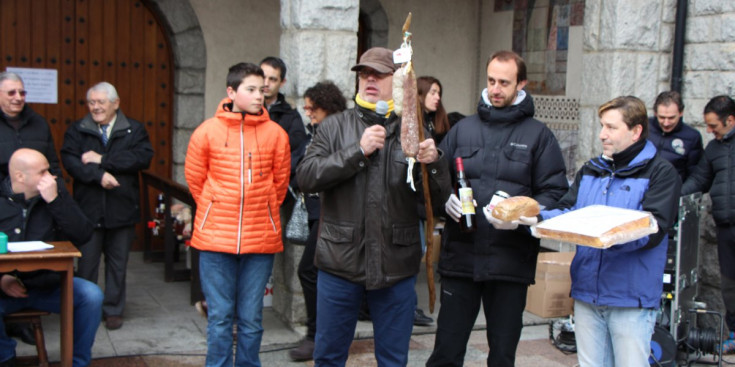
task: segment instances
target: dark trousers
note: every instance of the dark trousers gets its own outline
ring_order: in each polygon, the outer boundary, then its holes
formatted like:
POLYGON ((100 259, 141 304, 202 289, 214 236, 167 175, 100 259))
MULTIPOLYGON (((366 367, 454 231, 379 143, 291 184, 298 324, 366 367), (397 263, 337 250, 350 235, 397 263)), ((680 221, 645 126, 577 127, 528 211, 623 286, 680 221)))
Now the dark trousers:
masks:
POLYGON ((314 363, 315 367, 330 367, 345 366, 355 332, 360 304, 366 296, 372 314, 375 348, 375 357, 379 367, 407 366, 410 340, 413 327, 413 316, 416 305, 416 298, 414 290, 416 280, 415 276, 404 279, 389 287, 366 291, 365 286, 344 279, 323 271, 319 271, 318 279, 317 332, 315 340, 314 363))
POLYGON ((486 336, 490 351, 487 360, 487 365, 497 367, 514 366, 516 350, 521 335, 523 311, 525 307, 528 285, 519 283, 503 281, 492 281, 476 282, 469 278, 444 277, 441 281, 441 306, 438 317, 434 350, 425 366, 463 366, 466 347, 481 304, 483 305, 485 317, 487 322, 486 336))
POLYGON ((318 220, 309 221, 310 233, 305 244, 304 250, 298 268, 298 275, 304 296, 307 319, 306 323, 307 329, 306 339, 314 340, 316 331, 316 314, 317 292, 317 280, 318 270, 314 264, 316 246, 318 231, 318 220))
POLYGON ((100 257, 104 253, 105 269, 105 275, 104 298, 102 310, 104 316, 121 316, 125 305, 126 291, 126 269, 130 250, 135 233, 135 226, 131 226, 113 229, 95 229, 91 239, 79 248, 82 256, 78 261, 77 276, 90 281, 96 284, 98 280, 100 257))
POLYGON ((726 311, 725 319, 727 328, 731 331, 735 331, 735 226, 717 226, 718 258, 720 267, 721 281, 721 293, 726 311))

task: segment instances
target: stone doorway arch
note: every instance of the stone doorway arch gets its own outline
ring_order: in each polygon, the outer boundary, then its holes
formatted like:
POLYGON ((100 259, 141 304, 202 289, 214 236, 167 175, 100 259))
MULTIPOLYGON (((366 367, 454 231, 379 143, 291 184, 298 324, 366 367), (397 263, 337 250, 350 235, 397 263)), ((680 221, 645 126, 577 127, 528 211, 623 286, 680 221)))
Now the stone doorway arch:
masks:
POLYGON ((204 104, 206 60, 206 48, 201 27, 189 0, 147 0, 146 3, 158 18, 168 35, 174 63, 172 165, 172 178, 176 181, 184 183, 184 161, 189 138, 192 132, 204 120, 204 104))
POLYGON ((388 19, 385 11, 379 0, 361 0, 360 3, 358 37, 358 56, 368 49, 374 47, 386 47, 388 42, 388 19))

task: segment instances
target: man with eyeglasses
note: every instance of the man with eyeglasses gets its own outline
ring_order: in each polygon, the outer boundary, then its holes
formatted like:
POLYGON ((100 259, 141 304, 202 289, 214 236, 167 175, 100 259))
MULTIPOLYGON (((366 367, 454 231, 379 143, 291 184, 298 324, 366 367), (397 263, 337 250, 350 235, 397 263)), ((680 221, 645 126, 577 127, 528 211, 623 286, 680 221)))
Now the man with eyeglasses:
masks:
MULTIPOLYGON (((8 163, 12 154, 20 148, 30 148, 41 152, 49 162, 51 174, 58 177, 59 184, 64 185, 58 158, 50 128, 45 118, 37 113, 25 103, 27 91, 25 90, 23 80, 18 74, 10 72, 0 72, 0 182, 8 176, 8 163)), ((26 344, 35 345, 35 340, 30 324, 9 324, 6 330, 9 336, 17 337, 26 344)))
MULTIPOLYGON (((414 192, 406 182, 408 166, 400 144, 401 120, 393 111, 392 79, 396 67, 390 49, 376 47, 366 51, 352 70, 358 72, 359 80, 355 107, 326 117, 322 122, 296 171, 299 187, 306 193, 318 192, 321 200, 321 214, 314 264, 318 268, 317 285, 317 322, 314 355, 315 366, 344 365, 352 342, 362 299, 366 297, 371 313, 375 338, 375 356, 380 366, 406 366, 416 300, 414 288, 422 254, 419 235, 418 198, 423 196, 420 165, 415 165, 411 173, 416 183, 414 192), (378 106, 387 110, 377 113, 378 106)), ((447 163, 442 160, 433 140, 427 139, 419 144, 418 161, 427 164, 432 202, 439 203, 451 194, 440 190, 451 187, 447 163)))
POLYGON ((20 148, 29 148, 40 151, 49 161, 51 174, 61 177, 61 171, 50 128, 45 118, 37 113, 25 103, 27 93, 22 78, 17 74, 10 72, 0 72, 0 180, 8 176, 8 162, 13 152, 20 148))
POLYGON ((109 331, 122 327, 126 293, 125 282, 128 256, 135 233, 135 224, 140 221, 139 172, 148 168, 154 154, 148 134, 143 124, 124 115, 119 109, 120 100, 114 86, 106 82, 101 82, 90 88, 87 93, 88 114, 67 129, 61 151, 61 156, 65 169, 74 179, 73 188, 74 198, 87 216, 94 225, 94 232, 90 240, 79 247, 82 256, 78 261, 77 276, 97 284, 100 258, 103 253, 105 257, 105 280, 103 310, 105 325, 109 331))

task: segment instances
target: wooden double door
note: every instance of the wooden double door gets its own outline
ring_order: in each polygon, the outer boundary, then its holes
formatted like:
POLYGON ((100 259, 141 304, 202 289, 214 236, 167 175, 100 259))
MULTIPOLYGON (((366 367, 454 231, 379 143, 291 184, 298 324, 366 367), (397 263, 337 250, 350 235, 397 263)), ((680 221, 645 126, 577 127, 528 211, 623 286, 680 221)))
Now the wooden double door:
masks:
MULTIPOLYGON (((121 100, 121 110, 128 116, 144 123, 149 134, 155 153, 150 168, 155 174, 171 178, 172 142, 173 58, 168 38, 157 17, 145 1, 135 0, 0 0, 0 71, 10 67, 56 69, 58 74, 58 104, 30 103, 32 108, 47 119, 53 134, 57 152, 62 144, 64 134, 69 125, 88 114, 85 94, 91 86, 103 80, 115 85, 121 100)), ((65 173, 67 183, 72 182, 65 173)))

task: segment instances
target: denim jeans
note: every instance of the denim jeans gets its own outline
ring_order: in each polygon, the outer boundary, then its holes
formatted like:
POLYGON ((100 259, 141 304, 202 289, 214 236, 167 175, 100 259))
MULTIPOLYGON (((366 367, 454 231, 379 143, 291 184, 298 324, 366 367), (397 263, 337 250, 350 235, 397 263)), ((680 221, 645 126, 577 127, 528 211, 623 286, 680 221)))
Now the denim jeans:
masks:
POLYGON ((390 287, 366 291, 364 286, 320 270, 317 279, 317 322, 314 357, 315 366, 344 366, 348 356, 349 349, 353 339, 359 311, 363 296, 366 295, 374 330, 375 356, 379 366, 406 366, 410 339, 413 326, 413 317, 416 304, 416 296, 414 288, 416 280, 415 276, 404 279, 390 287))
MULTIPOLYGON (((73 325, 74 329, 73 352, 73 367, 87 367, 91 362, 91 352, 97 330, 101 320, 102 312, 103 293, 97 285, 84 279, 74 277, 73 282, 73 325)), ((28 289, 28 298, 0 298, 0 361, 5 361, 15 356, 16 341, 6 335, 3 316, 27 308, 31 308, 54 313, 60 313, 60 286, 49 289, 28 289)))
POLYGON ((266 285, 271 274, 274 254, 233 254, 205 251, 200 252, 200 273, 202 289, 208 306, 207 349, 206 367, 232 366, 233 322, 237 319, 237 342, 235 360, 235 366, 260 366, 259 353, 263 331, 262 320, 263 299, 266 285))
POLYGON ((574 305, 575 325, 575 336, 580 367, 649 367, 650 344, 655 324, 656 310, 650 309, 619 307, 597 306, 576 300, 574 305))

